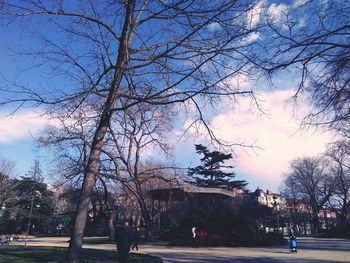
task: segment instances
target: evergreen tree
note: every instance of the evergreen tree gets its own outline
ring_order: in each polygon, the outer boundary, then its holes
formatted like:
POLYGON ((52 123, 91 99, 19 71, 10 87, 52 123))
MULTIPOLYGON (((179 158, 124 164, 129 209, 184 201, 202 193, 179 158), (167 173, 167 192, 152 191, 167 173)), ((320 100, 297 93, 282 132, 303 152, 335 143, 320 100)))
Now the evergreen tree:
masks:
POLYGON ((197 153, 204 156, 200 159, 203 164, 193 168, 189 168, 188 174, 194 177, 198 186, 203 187, 217 187, 230 190, 234 188, 244 189, 248 183, 244 180, 234 180, 235 176, 235 172, 231 170, 235 167, 224 165, 224 162, 227 160, 232 159, 232 154, 227 154, 217 151, 209 151, 208 148, 200 144, 194 146, 197 153))
POLYGON ((16 196, 15 189, 15 185, 11 177, 14 177, 16 172, 15 171, 15 163, 7 159, 0 156, 0 225, 1 223, 1 218, 3 214, 7 204, 10 199, 15 197, 16 196))
POLYGON ((34 162, 34 166, 31 167, 30 170, 27 171, 25 175, 35 181, 42 183, 44 180, 43 172, 39 160, 35 159, 34 162))
POLYGON ((31 216, 29 234, 46 233, 54 228, 51 224, 51 220, 54 214, 55 208, 53 198, 53 193, 48 189, 46 184, 36 181, 29 177, 22 177, 20 180, 16 179, 12 181, 15 186, 16 197, 9 200, 6 204, 6 209, 2 218, 0 226, 0 232, 9 233, 23 233, 26 231, 30 216, 31 204, 33 204, 31 216))

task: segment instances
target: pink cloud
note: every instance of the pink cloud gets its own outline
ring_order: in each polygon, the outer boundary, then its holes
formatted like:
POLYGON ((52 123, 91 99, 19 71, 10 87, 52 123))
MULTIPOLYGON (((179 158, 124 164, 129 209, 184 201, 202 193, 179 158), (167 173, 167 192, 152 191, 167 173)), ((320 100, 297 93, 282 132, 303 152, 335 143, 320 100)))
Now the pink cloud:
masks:
POLYGON ((30 136, 30 134, 34 133, 44 126, 44 125, 48 123, 48 120, 39 116, 37 113, 31 112, 22 112, 24 113, 19 113, 12 116, 8 116, 4 112, 0 117, 0 143, 10 143, 16 140, 25 138, 30 136))
POLYGON ((217 116, 213 119, 212 124, 216 128, 217 136, 227 141, 236 142, 244 142, 247 144, 255 144, 263 149, 251 151, 247 150, 237 149, 235 164, 237 170, 250 176, 248 180, 263 188, 267 188, 277 190, 283 179, 283 173, 287 171, 289 162, 298 157, 316 155, 325 151, 326 145, 332 138, 332 134, 325 132, 317 132, 313 130, 300 130, 300 123, 301 118, 309 110, 306 104, 301 102, 295 110, 292 105, 287 104, 285 100, 290 97, 293 91, 288 90, 286 91, 279 91, 262 93, 258 96, 261 102, 259 105, 268 110, 265 115, 253 110, 250 99, 243 99, 234 111, 229 110, 217 116))

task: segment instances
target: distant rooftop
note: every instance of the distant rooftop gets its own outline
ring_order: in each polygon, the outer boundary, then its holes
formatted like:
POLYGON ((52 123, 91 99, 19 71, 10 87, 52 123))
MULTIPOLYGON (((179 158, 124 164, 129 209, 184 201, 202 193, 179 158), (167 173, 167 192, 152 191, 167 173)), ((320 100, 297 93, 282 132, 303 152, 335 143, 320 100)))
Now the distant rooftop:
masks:
POLYGON ((199 187, 191 185, 182 185, 182 186, 170 188, 160 189, 151 190, 150 193, 152 199, 157 200, 167 201, 170 200, 179 201, 183 201, 185 198, 185 196, 204 195, 214 195, 219 196, 225 198, 235 197, 236 195, 235 193, 224 189, 218 188, 207 188, 199 187))

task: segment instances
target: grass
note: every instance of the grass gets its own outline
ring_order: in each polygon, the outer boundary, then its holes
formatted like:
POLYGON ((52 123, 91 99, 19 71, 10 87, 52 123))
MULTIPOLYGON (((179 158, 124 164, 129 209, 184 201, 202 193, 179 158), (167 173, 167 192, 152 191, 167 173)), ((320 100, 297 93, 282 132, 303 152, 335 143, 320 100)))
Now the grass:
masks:
POLYGON ((111 240, 110 241, 108 237, 84 237, 83 242, 85 244, 115 244, 115 241, 111 240))
MULTIPOLYGON (((66 257, 67 249, 65 248, 39 247, 10 246, 0 246, 0 262, 23 263, 35 263, 40 262, 61 263, 68 262, 66 257)), ((114 263, 118 262, 117 257, 117 251, 111 251, 92 249, 83 249, 82 254, 82 262, 87 263, 114 263)), ((141 254, 131 253, 129 260, 130 263, 160 263, 163 261, 161 259, 153 256, 141 254)))

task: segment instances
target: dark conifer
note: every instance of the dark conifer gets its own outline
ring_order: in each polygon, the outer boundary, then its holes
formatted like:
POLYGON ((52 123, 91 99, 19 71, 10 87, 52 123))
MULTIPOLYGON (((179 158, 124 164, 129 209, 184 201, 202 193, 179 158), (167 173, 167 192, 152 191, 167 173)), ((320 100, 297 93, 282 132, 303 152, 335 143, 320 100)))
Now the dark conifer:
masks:
POLYGON ((198 186, 203 187, 216 187, 230 190, 234 188, 244 189, 248 183, 244 180, 234 180, 235 176, 235 173, 232 169, 235 167, 228 165, 224 165, 225 161, 233 158, 231 154, 227 154, 217 151, 209 151, 208 148, 198 143, 195 147, 197 153, 204 156, 200 159, 203 164, 193 168, 189 168, 188 174, 194 177, 198 186))

